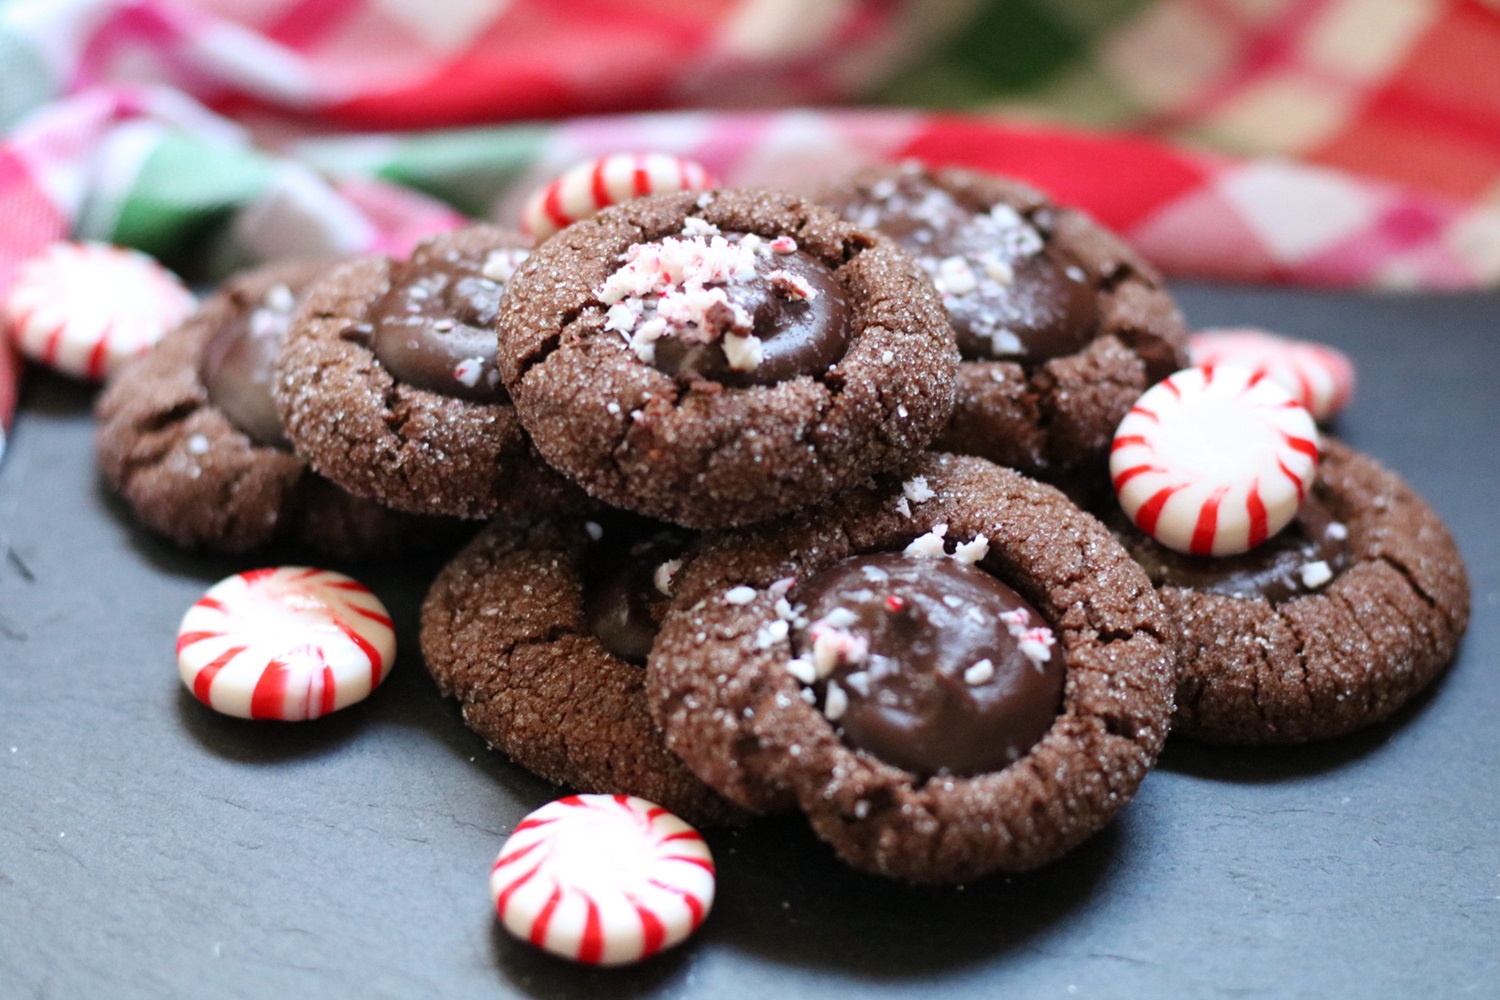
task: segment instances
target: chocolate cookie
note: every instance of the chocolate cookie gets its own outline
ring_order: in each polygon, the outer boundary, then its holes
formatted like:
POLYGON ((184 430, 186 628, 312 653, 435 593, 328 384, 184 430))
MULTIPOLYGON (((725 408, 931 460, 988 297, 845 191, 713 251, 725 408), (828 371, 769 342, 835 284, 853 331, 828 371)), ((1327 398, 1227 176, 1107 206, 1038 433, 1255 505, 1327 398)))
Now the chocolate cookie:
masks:
POLYGON ((582 507, 580 494, 538 460, 495 373, 493 322, 508 277, 527 252, 523 238, 487 225, 430 236, 405 260, 363 258, 333 270, 314 286, 294 317, 278 365, 274 394, 292 444, 318 471, 347 490, 399 510, 473 518, 526 515, 558 505, 582 507))
POLYGON ((930 283, 918 267, 887 240, 788 193, 740 190, 656 195, 606 209, 548 239, 517 272, 500 314, 501 370, 521 417, 544 457, 596 497, 617 506, 694 528, 757 522, 842 489, 923 449, 950 414, 956 351, 930 283))
POLYGON ((952 418, 932 446, 937 449, 977 455, 1057 483, 1103 463, 1116 424, 1143 389, 1186 363, 1186 328, 1158 273, 1124 243, 1078 210, 1055 204, 1039 190, 1005 178, 956 169, 931 172, 909 163, 868 169, 821 190, 817 196, 845 218, 890 235, 932 275, 953 326, 963 360, 958 369, 958 396, 952 418))
POLYGON ((978 458, 930 454, 908 469, 905 481, 886 475, 821 507, 706 543, 679 575, 673 602, 648 662, 648 694, 669 746, 707 782, 748 808, 771 808, 793 799, 843 859, 861 869, 916 882, 959 882, 992 872, 1025 870, 1057 858, 1103 826, 1131 798, 1165 740, 1174 681, 1163 610, 1146 577, 1102 526, 1054 489, 978 458))
POLYGON ((1325 441, 1316 481, 1291 526, 1245 554, 1220 559, 1179 555, 1150 540, 1115 511, 1105 514, 1112 528, 1151 577, 1171 617, 1180 672, 1173 732, 1204 741, 1243 744, 1293 744, 1338 736, 1388 717, 1438 676, 1452 660, 1469 618, 1469 588, 1463 561, 1439 516, 1396 475, 1337 441, 1325 441))
POLYGON ((398 549, 452 530, 438 520, 401 515, 343 491, 314 474, 287 446, 270 394, 271 366, 295 302, 331 265, 327 260, 273 264, 233 277, 147 355, 131 363, 113 379, 97 401, 97 451, 102 472, 147 527, 181 545, 241 553, 283 539, 334 555, 352 556, 398 549))
POLYGON ((467 724, 518 764, 551 781, 588 792, 633 794, 651 800, 699 824, 742 820, 745 815, 700 782, 665 746, 648 712, 644 690, 646 653, 651 646, 679 552, 687 545, 687 532, 612 514, 599 521, 546 521, 523 527, 497 522, 486 529, 440 572, 422 607, 421 643, 426 663, 444 694, 458 698, 467 724))

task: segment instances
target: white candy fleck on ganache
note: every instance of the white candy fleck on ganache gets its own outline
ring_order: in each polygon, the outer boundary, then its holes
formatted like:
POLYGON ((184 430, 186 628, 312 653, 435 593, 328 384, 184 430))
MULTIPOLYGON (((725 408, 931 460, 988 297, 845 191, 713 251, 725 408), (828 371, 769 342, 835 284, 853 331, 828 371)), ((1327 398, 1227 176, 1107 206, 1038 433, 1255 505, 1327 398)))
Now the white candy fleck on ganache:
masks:
POLYGON ((938 261, 936 271, 932 276, 935 287, 943 296, 960 296, 969 294, 978 288, 978 281, 967 260, 961 256, 949 256, 938 261))
POLYGON ((826 718, 835 722, 842 718, 847 710, 849 703, 847 695, 835 681, 830 680, 826 686, 823 711, 826 718))
POLYGON ((666 596, 670 596, 674 579, 676 574, 683 564, 683 559, 669 559, 658 565, 653 574, 653 583, 657 591, 666 596))
POLYGON ((456 365, 453 373, 455 380, 467 387, 472 388, 477 385, 483 373, 485 360, 481 357, 471 357, 461 361, 456 365))
POLYGON ((965 683, 971 686, 977 686, 988 682, 994 678, 995 674, 993 662, 986 658, 978 661, 965 670, 963 676, 965 683))
POLYGON ((1042 624, 1030 625, 1030 615, 1025 608, 1016 608, 998 616, 1006 625, 1009 633, 1017 642, 1019 651, 1039 670, 1051 657, 1051 650, 1056 641, 1055 636, 1050 628, 1042 624))
POLYGON ((1317 589, 1329 582, 1333 577, 1332 569, 1326 561, 1319 560, 1305 563, 1301 568, 1300 575, 1303 585, 1309 589, 1317 589))

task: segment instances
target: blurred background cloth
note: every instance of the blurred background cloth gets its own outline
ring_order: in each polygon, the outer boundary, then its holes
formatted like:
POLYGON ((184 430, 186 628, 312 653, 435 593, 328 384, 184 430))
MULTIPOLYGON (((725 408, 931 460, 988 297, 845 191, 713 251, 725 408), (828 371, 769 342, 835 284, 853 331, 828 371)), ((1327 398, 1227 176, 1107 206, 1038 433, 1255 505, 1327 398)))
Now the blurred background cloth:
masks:
POLYGON ((1026 178, 1120 231, 1171 276, 1372 288, 1468 288, 1500 285, 1500 8, 1474 0, 701 0, 0 0, 0 292, 19 263, 49 241, 69 233, 142 247, 199 280, 263 258, 313 253, 402 250, 422 234, 479 216, 514 225, 526 194, 578 160, 608 152, 663 150, 697 158, 728 183, 793 183, 872 161, 908 158, 989 169, 1026 178))

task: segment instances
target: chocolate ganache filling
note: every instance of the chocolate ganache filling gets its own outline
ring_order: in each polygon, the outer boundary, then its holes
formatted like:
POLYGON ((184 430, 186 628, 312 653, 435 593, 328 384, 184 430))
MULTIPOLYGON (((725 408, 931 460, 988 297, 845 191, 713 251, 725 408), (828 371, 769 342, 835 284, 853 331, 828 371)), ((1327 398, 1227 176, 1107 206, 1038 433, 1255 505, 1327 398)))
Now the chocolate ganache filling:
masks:
POLYGON ((693 217, 682 236, 630 247, 623 266, 607 280, 600 295, 609 307, 604 327, 620 334, 641 360, 679 379, 704 378, 734 387, 774 384, 799 375, 820 376, 844 354, 849 336, 849 306, 832 268, 799 248, 789 236, 770 240, 754 234, 724 233, 693 217))
POLYGON ((1262 597, 1274 604, 1318 591, 1352 564, 1352 550, 1347 529, 1322 502, 1310 493, 1299 507, 1296 516, 1283 530, 1248 552, 1226 557, 1193 556, 1163 547, 1135 527, 1123 513, 1111 514, 1111 528, 1156 586, 1170 586, 1240 598, 1262 597))
POLYGON ((1039 208, 1028 218, 1003 202, 986 211, 965 206, 921 173, 910 172, 874 184, 867 199, 845 205, 843 213, 849 220, 887 234, 916 259, 934 280, 954 328, 960 353, 966 360, 1010 360, 1033 364, 1076 352, 1095 338, 1099 321, 1097 295, 1084 266, 1070 253, 1050 239, 1051 212, 1039 208))
POLYGON ((644 665, 668 605, 672 578, 691 536, 682 529, 645 520, 620 517, 603 522, 587 522, 593 543, 588 547, 583 572, 583 607, 585 624, 611 654, 629 663, 644 665))
POLYGON ((235 301, 236 310, 231 320, 218 328, 205 344, 197 371, 210 403, 224 414, 230 423, 259 445, 286 450, 290 448, 270 389, 274 375, 274 365, 299 298, 287 284, 275 284, 257 302, 235 301))
POLYGON ((1050 728, 1059 710, 1065 672, 1064 658, 1042 616, 1012 588, 983 570, 953 558, 879 553, 849 558, 813 576, 798 588, 797 598, 805 606, 793 635, 794 645, 819 676, 820 704, 846 743, 925 778, 937 774, 965 776, 1000 770, 1026 753, 1050 728))
POLYGON ((423 245, 408 260, 391 262, 389 288, 370 308, 371 351, 396 380, 421 389, 477 403, 501 403, 509 401, 496 370, 497 336, 495 329, 499 303, 505 284, 528 252, 520 249, 497 249, 478 254, 439 249, 423 245))

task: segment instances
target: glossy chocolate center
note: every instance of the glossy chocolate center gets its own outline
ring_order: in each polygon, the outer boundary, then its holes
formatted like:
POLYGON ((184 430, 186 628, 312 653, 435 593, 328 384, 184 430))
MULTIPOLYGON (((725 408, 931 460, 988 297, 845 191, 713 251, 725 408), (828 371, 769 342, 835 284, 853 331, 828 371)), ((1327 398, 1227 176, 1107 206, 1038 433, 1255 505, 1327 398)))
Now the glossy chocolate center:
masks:
POLYGON ((275 284, 257 301, 235 301, 235 315, 209 338, 200 357, 198 374, 211 404, 221 411, 230 423, 259 445, 286 450, 290 447, 271 393, 275 362, 298 298, 286 284, 275 284))
POLYGON ((605 326, 623 335, 640 359, 679 379, 705 378, 731 386, 771 385, 799 375, 820 376, 842 357, 848 343, 850 322, 847 298, 832 269, 787 238, 772 240, 749 234, 722 233, 698 220, 698 228, 656 243, 632 246, 625 267, 606 284, 605 296, 612 306, 605 326))
POLYGON ((831 635, 846 651, 821 689, 821 704, 848 744, 922 776, 938 774, 971 775, 1000 770, 1026 753, 1051 727, 1059 709, 1065 671, 1063 653, 1054 646, 1039 656, 1037 644, 1022 641, 1028 630, 1041 629, 1051 636, 1042 617, 1013 589, 981 569, 947 557, 923 558, 891 552, 853 557, 813 576, 796 591, 808 624, 794 632, 798 650, 816 658, 821 636, 831 635))
POLYGON ((688 545, 689 535, 681 529, 640 520, 622 518, 604 523, 589 522, 591 533, 599 535, 587 549, 583 574, 583 604, 585 624, 611 654, 629 663, 644 665, 670 599, 670 586, 677 559, 688 545))
POLYGON ((480 254, 438 250, 424 245, 408 260, 391 263, 389 289, 372 306, 369 315, 372 331, 370 347, 380 362, 397 381, 429 391, 478 403, 507 402, 496 366, 497 338, 495 327, 500 299, 509 276, 528 253, 522 249, 499 249, 480 254))
POLYGON ((1248 552, 1226 557, 1195 556, 1179 553, 1160 545, 1137 529, 1122 513, 1110 523, 1114 531, 1154 583, 1241 598, 1263 597, 1274 604, 1317 591, 1350 566, 1353 557, 1347 529, 1316 497, 1309 495, 1299 508, 1295 519, 1276 535, 1248 552))
POLYGON ((970 209, 919 173, 911 173, 874 185, 866 198, 845 206, 844 215, 852 221, 885 232, 916 258, 938 286, 963 358, 1037 363, 1076 352, 1095 338, 1099 321, 1096 291, 1084 266, 1071 254, 1050 239, 1050 214, 1040 210, 1029 219, 1002 202, 988 211, 970 209))

